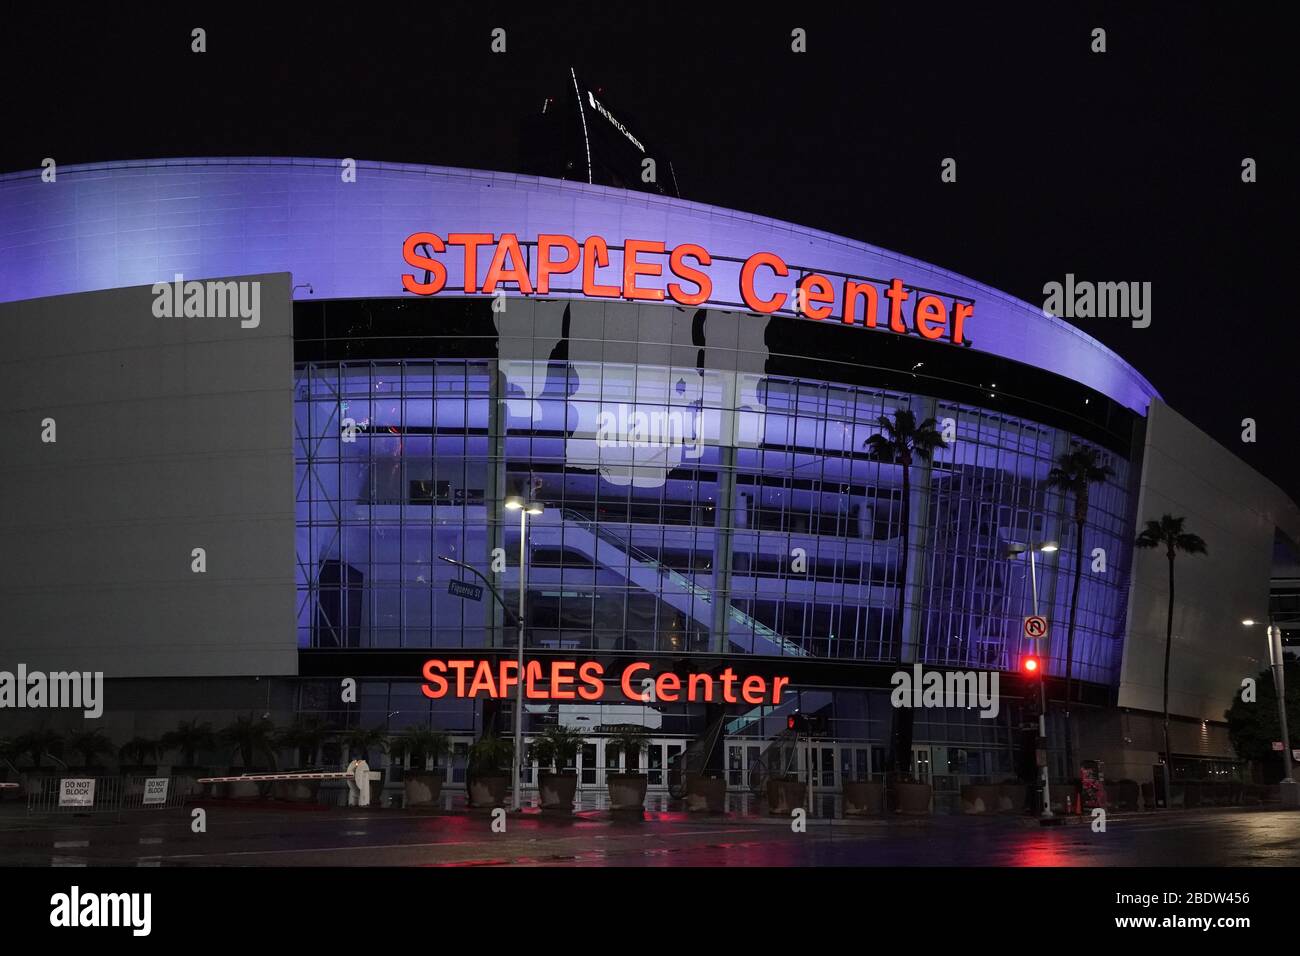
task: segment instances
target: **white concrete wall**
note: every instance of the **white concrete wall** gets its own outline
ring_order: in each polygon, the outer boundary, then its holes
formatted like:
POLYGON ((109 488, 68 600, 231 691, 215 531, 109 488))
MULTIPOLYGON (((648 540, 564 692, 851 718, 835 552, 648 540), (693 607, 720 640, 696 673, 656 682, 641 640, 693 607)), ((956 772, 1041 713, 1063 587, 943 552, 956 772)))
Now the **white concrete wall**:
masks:
MULTIPOLYGON (((1283 492, 1162 402, 1154 400, 1148 417, 1136 530, 1165 513, 1186 517, 1185 530, 1199 535, 1207 542, 1208 556, 1177 556, 1170 689, 1170 714, 1221 722, 1243 678, 1255 676, 1268 662, 1264 626, 1242 627, 1242 618, 1266 616, 1276 527, 1295 538, 1300 531, 1300 510, 1283 492)), ((1168 594, 1168 563, 1163 548, 1136 553, 1118 705, 1149 711, 1162 711, 1162 681, 1168 594)))
POLYGON ((156 318, 149 286, 0 304, 0 450, 0 669, 21 663, 38 670, 100 670, 110 677, 294 674, 297 662, 294 619, 293 358, 290 275, 243 276, 261 283, 260 326, 244 329, 237 318, 156 318), (57 443, 41 443, 41 421, 48 416, 56 420, 57 443), (191 549, 206 548, 207 573, 191 572, 191 549))

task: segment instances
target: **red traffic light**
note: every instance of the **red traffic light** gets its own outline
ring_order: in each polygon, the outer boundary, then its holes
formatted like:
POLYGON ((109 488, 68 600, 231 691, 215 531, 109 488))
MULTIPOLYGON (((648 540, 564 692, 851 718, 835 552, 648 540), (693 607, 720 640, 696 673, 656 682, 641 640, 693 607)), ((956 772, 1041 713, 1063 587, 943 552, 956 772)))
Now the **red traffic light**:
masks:
POLYGON ((787 730, 794 730, 796 726, 796 719, 794 715, 789 715, 787 718, 787 730))
POLYGON ((1035 655, 1027 655, 1022 659, 1021 668, 1024 673, 1033 675, 1040 673, 1040 659, 1035 655))

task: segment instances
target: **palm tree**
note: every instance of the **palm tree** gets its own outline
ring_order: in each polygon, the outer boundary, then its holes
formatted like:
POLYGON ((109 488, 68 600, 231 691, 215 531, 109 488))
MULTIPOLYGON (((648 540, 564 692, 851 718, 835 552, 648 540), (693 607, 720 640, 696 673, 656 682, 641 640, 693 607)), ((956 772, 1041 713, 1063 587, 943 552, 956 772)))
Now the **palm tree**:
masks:
POLYGON ((1158 520, 1148 520, 1144 529, 1136 538, 1136 546, 1142 549, 1164 547, 1169 567, 1169 597, 1168 601, 1163 686, 1163 711, 1165 806, 1169 807, 1170 793, 1170 777, 1169 764, 1171 757, 1169 738, 1169 713, 1168 694, 1175 588, 1174 566, 1176 554, 1182 552, 1191 555, 1208 553, 1205 541, 1197 535, 1184 531, 1185 517, 1176 517, 1166 513, 1158 520))
POLYGON ((152 739, 137 736, 131 739, 119 748, 119 761, 125 765, 143 765, 157 760, 162 750, 160 742, 152 739))
POLYGON ((406 734, 392 738, 389 748, 389 754, 403 763, 408 755, 412 758, 412 773, 418 773, 426 771, 425 764, 431 757, 437 771, 440 759, 448 750, 450 742, 447 734, 424 727, 417 727, 409 730, 406 734))
POLYGON ((14 740, 14 745, 20 753, 25 753, 31 756, 34 768, 40 768, 43 756, 48 755, 58 757, 62 751, 63 740, 62 735, 45 727, 24 733, 14 740))
POLYGON ((71 733, 65 742, 68 749, 79 754, 83 757, 83 766, 90 767, 94 764, 94 758, 100 754, 112 753, 114 749, 108 737, 98 730, 85 729, 71 733))
POLYGON ((300 765, 314 768, 318 764, 320 748, 332 732, 326 721, 316 717, 300 717, 280 735, 277 741, 278 746, 293 750, 300 765), (304 762, 303 754, 307 755, 304 762))
POLYGON ((1073 776, 1073 751, 1070 718, 1070 707, 1072 699, 1072 664, 1077 610, 1084 559, 1084 530, 1089 508, 1090 488, 1092 484, 1102 482, 1115 474, 1111 467, 1098 461, 1099 453, 1096 448, 1083 446, 1061 455, 1047 477, 1048 485, 1073 497, 1073 517, 1075 524, 1075 561, 1067 633, 1066 664, 1065 727, 1066 765, 1073 776))
POLYGON ((214 749, 216 745, 216 737, 210 724, 191 720, 178 723, 176 730, 165 733, 161 740, 162 751, 180 751, 185 759, 185 766, 194 767, 197 751, 214 749))
POLYGON ((372 749, 377 749, 386 753, 388 749, 388 736, 382 726, 377 726, 373 728, 357 728, 350 730, 343 734, 343 739, 348 752, 360 752, 369 761, 369 754, 372 749))
MULTIPOLYGON (((902 466, 901 527, 895 617, 897 640, 895 663, 902 664, 904 655, 904 617, 910 537, 910 468, 915 460, 929 461, 936 449, 945 445, 934 418, 928 418, 918 425, 911 409, 897 408, 892 419, 884 414, 877 419, 882 431, 868 438, 865 444, 875 459, 894 463, 902 466)), ((910 708, 896 708, 894 714, 894 767, 900 772, 910 764, 913 716, 910 708)))
POLYGON ((18 738, 5 738, 0 738, 0 765, 7 765, 11 770, 17 771, 15 764, 22 751, 18 738))
POLYGON ((235 721, 221 730, 219 737, 223 742, 233 745, 240 755, 245 769, 251 769, 258 756, 265 757, 273 768, 275 763, 275 730, 273 722, 265 717, 257 717, 250 714, 237 717, 235 721))

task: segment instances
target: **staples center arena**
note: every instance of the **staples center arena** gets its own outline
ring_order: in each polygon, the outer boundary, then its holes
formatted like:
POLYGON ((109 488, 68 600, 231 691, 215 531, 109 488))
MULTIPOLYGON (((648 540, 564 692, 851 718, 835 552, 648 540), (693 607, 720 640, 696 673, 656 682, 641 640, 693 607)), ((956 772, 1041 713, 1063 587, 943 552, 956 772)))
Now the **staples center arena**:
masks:
MULTIPOLYGON (((749 767, 787 745, 789 715, 816 716, 815 779, 827 791, 885 769, 891 743, 891 675, 903 669, 1000 674, 997 715, 970 706, 917 709, 907 762, 949 805, 962 784, 1024 776, 1025 654, 1044 655, 1049 699, 1062 700, 1074 566, 1083 553, 1073 647, 1075 755, 1104 761, 1106 777, 1149 781, 1163 749, 1160 720, 1168 572, 1163 554, 1132 547, 1144 520, 1183 514, 1210 554, 1179 562, 1170 702, 1175 776, 1235 771, 1223 716, 1242 680, 1268 666, 1264 636, 1240 621, 1267 616, 1273 565, 1300 537, 1296 504, 1165 404, 1142 374, 1090 336, 1034 306, 929 263, 809 228, 665 196, 572 181, 422 165, 299 159, 219 158, 104 163, 0 176, 0 435, 0 664, 106 674, 102 730, 118 743, 196 718, 220 726, 243 714, 322 717, 341 727, 440 728, 453 739, 451 783, 463 780, 466 746, 484 732, 513 733, 511 693, 523 555, 527 737, 556 722, 584 731, 579 784, 595 791, 624 759, 604 744, 617 724, 648 728, 650 789, 663 788, 671 758, 712 729, 721 734, 714 761, 739 792, 749 767), (870 441, 901 409, 935 422, 948 441, 909 465, 873 451, 870 441), (1048 485, 1053 464, 1077 446, 1095 447, 1112 474, 1090 488, 1080 550, 1073 498, 1048 485), (1046 618, 1046 637, 1026 638, 1026 617, 1046 618)), ((7 723, 80 726, 80 711, 13 711, 7 723)), ((1053 777, 1066 777, 1060 703, 1050 706, 1053 777)))

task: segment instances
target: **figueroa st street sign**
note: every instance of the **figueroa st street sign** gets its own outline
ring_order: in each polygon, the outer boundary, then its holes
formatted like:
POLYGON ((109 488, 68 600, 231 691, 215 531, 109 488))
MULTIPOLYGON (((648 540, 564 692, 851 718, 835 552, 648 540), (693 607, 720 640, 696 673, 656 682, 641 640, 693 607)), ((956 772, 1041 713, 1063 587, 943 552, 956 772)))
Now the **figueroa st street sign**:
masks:
MULTIPOLYGON (((625 667, 618 683, 622 694, 630 701, 746 703, 752 705, 781 703, 781 693, 791 681, 788 677, 739 676, 728 666, 717 675, 699 673, 682 676, 667 671, 650 679, 651 664, 635 661, 625 667)), ((422 694, 431 699, 440 699, 450 694, 458 698, 507 698, 519 683, 517 662, 458 659, 429 659, 423 666, 422 694)), ((605 691, 604 668, 598 661, 569 661, 529 661, 525 668, 524 695, 529 700, 602 700, 605 691)))
POLYGON ((966 323, 974 313, 973 301, 907 285, 899 277, 886 280, 827 275, 790 265, 774 252, 755 252, 744 260, 719 257, 716 266, 727 265, 737 284, 739 298, 715 297, 714 256, 697 243, 681 243, 669 249, 663 241, 626 239, 620 247, 597 235, 580 240, 568 235, 539 234, 535 242, 521 242, 515 233, 448 233, 445 240, 432 232, 415 232, 403 242, 403 261, 424 274, 402 273, 401 280, 405 291, 424 296, 447 292, 492 296, 508 292, 546 297, 557 292, 593 298, 652 302, 671 301, 684 306, 714 305, 740 307, 765 315, 784 310, 800 317, 917 336, 967 346, 966 323), (461 286, 449 286, 448 263, 439 258, 450 251, 463 261, 461 286), (622 258, 611 270, 611 252, 622 258))

